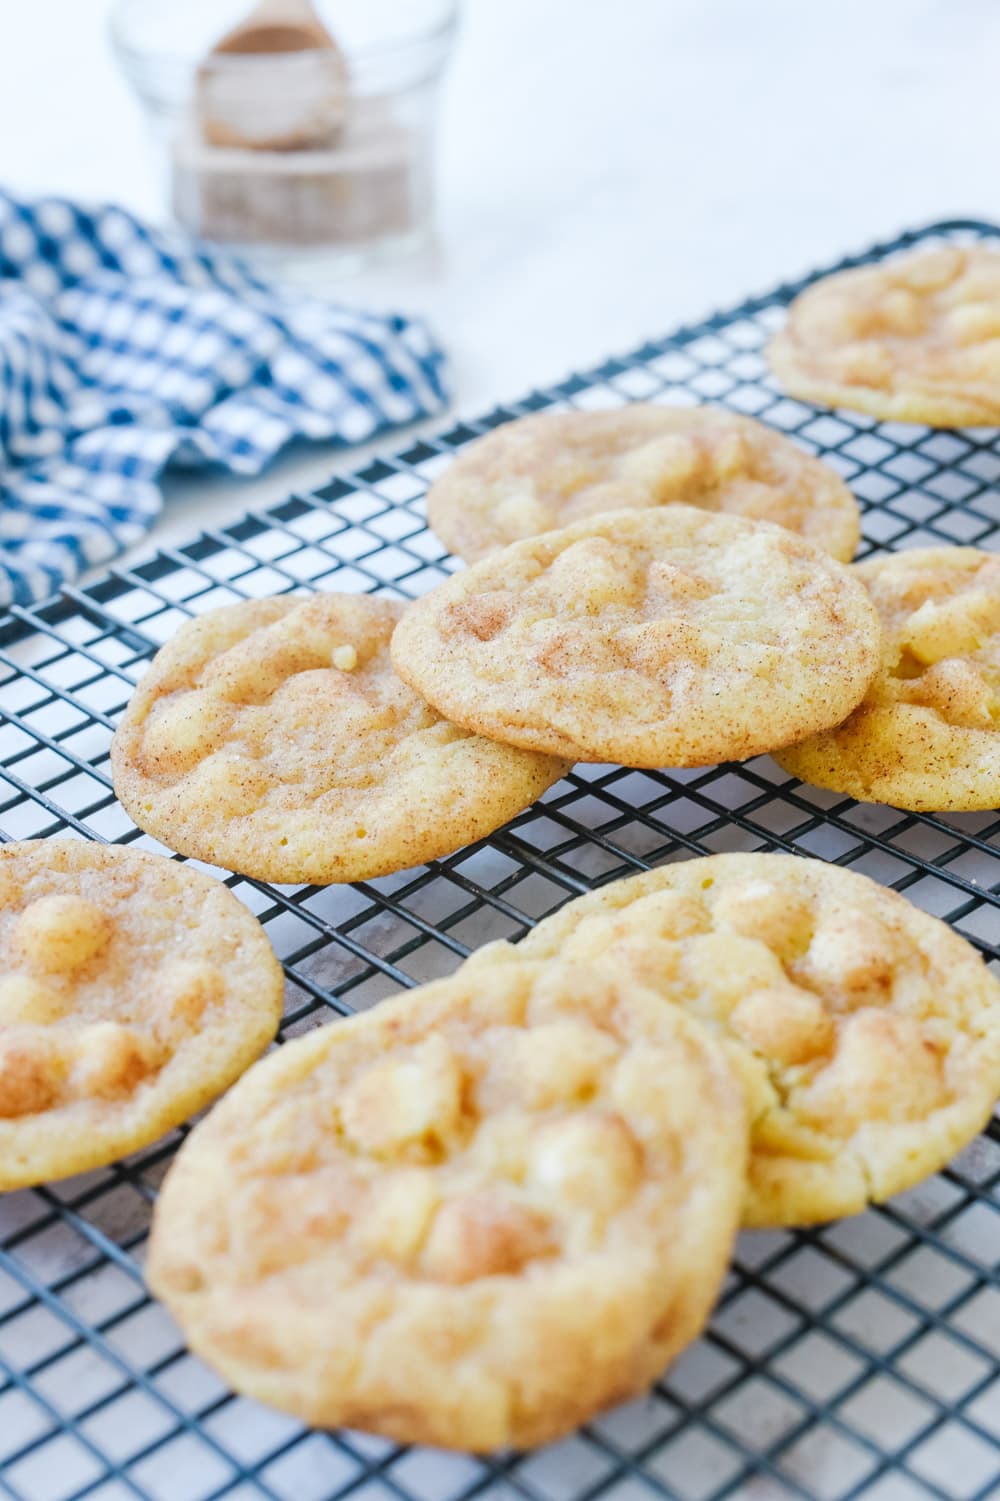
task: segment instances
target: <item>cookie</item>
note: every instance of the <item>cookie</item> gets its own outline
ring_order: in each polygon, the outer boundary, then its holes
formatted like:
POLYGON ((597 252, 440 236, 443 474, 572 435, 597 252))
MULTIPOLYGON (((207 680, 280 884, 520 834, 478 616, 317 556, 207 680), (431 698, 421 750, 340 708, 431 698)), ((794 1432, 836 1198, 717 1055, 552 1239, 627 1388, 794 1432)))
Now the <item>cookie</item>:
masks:
POLYGON ((137 825, 184 854, 266 881, 331 883, 372 878, 442 856, 486 835, 529 805, 567 770, 565 762, 495 744, 446 722, 395 675, 389 656, 389 639, 404 610, 399 602, 370 596, 332 593, 256 600, 227 606, 188 622, 156 656, 125 711, 110 751, 115 792, 137 825))
POLYGON ((148 1144, 213 1100, 256 1059, 275 1035, 282 1010, 282 972, 259 923, 220 881, 168 859, 118 846, 52 839, 10 844, 0 849, 0 1191, 18 1188, 91 1170, 148 1144))
POLYGON ((879 613, 883 631, 883 664, 860 706, 840 725, 775 755, 780 765, 805 781, 865 800, 916 811, 992 809, 1000 808, 1000 557, 970 548, 945 547, 874 556, 852 570, 866 586, 879 613))
POLYGON ((727 1038, 731 1057, 746 1083, 752 1116, 749 1188, 743 1222, 750 1226, 798 1226, 858 1212, 870 1201, 882 1201, 938 1170, 986 1125, 1000 1091, 1000 986, 975 950, 945 924, 862 875, 818 861, 775 854, 727 854, 682 861, 610 884, 563 906, 517 945, 492 944, 467 961, 476 974, 527 960, 587 965, 610 962, 619 976, 654 990, 727 1038))
POLYGON ((791 305, 787 324, 770 343, 767 354, 773 371, 791 395, 822 405, 857 410, 883 420, 925 423, 938 428, 1000 424, 1000 251, 985 247, 950 247, 916 252, 887 262, 836 273, 807 288, 791 305))
POLYGON ((478 976, 466 970, 290 1043, 252 1071, 192 1135, 168 1175, 154 1217, 147 1271, 151 1288, 178 1319, 192 1347, 237 1389, 317 1425, 359 1427, 403 1442, 477 1451, 542 1444, 645 1388, 704 1324, 724 1273, 744 1189, 747 1135, 745 1098, 721 1048, 708 1031, 632 983, 622 987, 609 969, 512 963, 478 976))
POLYGON ((859 702, 878 664, 878 623, 863 587, 829 556, 779 526, 677 505, 658 510, 613 512, 514 544, 453 577, 412 605, 393 635, 392 656, 398 673, 453 722, 513 745, 579 760, 650 767, 699 765, 752 756, 837 723, 859 702))
POLYGON ((453 553, 472 562, 496 548, 611 510, 654 508, 681 502, 712 512, 732 513, 782 524, 846 562, 853 557, 859 538, 859 510, 849 490, 833 471, 779 433, 750 418, 707 407, 687 409, 635 403, 615 410, 542 413, 504 425, 464 449, 427 494, 430 526, 453 553))

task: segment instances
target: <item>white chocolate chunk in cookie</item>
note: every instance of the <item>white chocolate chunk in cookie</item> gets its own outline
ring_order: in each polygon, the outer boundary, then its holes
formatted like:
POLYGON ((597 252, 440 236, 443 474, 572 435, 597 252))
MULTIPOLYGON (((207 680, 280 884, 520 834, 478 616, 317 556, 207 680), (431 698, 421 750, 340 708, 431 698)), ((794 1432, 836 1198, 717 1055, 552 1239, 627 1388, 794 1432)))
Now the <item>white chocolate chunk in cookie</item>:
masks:
POLYGON ((42 1025, 56 1020, 65 1013, 65 1001, 50 985, 33 976, 22 973, 15 973, 0 977, 0 1028, 21 1022, 42 1025))
POLYGON ((373 1067, 360 1076, 340 1102, 340 1116, 347 1135, 362 1150, 377 1155, 393 1156, 408 1147, 443 1145, 457 1126, 461 1105, 462 1076, 456 1059, 443 1039, 432 1036, 415 1048, 411 1056, 373 1067))
POLYGON ((801 966, 804 975, 848 1006, 855 1004, 856 1000, 874 996, 877 1001, 886 995, 905 956, 903 949, 905 940, 882 920, 879 914, 860 910, 858 902, 839 908, 835 905, 819 920, 801 966))
POLYGON ((151 772, 179 773, 189 769, 206 756, 206 748, 219 744, 233 721, 233 709, 210 692, 197 690, 168 699, 151 713, 145 728, 143 751, 144 762, 151 772))
POLYGON ((200 1022, 207 1008, 217 1004, 224 998, 226 986, 225 974, 218 964, 202 959, 172 959, 163 966, 156 977, 156 990, 171 1019, 193 1026, 200 1022))
POLYGON ((835 1056, 811 1081, 790 1091, 789 1108, 809 1125, 841 1134, 846 1126, 857 1129, 882 1123, 907 1123, 933 1114, 949 1102, 940 1053, 919 1022, 911 1017, 867 1009, 845 1019, 840 1028, 835 1056))
POLYGON ((594 1090, 603 1071, 616 1054, 613 1040, 591 1026, 566 1019, 533 1028, 530 1033, 519 1033, 512 1038, 509 1060, 498 1060, 498 1072, 506 1099, 515 1094, 533 1108, 545 1108, 569 1103, 594 1090))
MULTIPOLYGON (((683 500, 686 489, 699 476, 704 464, 705 452, 691 436, 683 432, 667 432, 663 436, 626 450, 619 461, 619 473, 623 479, 649 485, 661 503, 669 499, 683 500)), ((629 423, 631 414, 626 412, 624 422, 629 423)), ((725 442, 736 436, 735 432, 721 441, 725 442)))
POLYGON ((532 1147, 528 1181, 546 1198, 580 1212, 607 1218, 632 1196, 641 1179, 642 1155, 640 1146, 621 1117, 614 1113, 552 1122, 542 1129, 532 1147))
MULTIPOLYGON (((33 1035, 20 1029, 13 1030, 0 1034, 0 1121, 43 1112, 58 1101, 66 1072, 66 1063, 52 1037, 33 1035)), ((0 1139, 6 1134, 0 1124, 0 1139)))
POLYGON ((938 601, 927 600, 905 623, 899 634, 900 644, 926 666, 946 658, 959 658, 973 654, 981 648, 990 635, 1000 633, 1000 589, 993 593, 967 588, 949 599, 938 601))
POLYGON ((796 985, 780 984, 768 989, 754 989, 740 999, 729 1014, 729 1024, 735 1036, 756 1052, 771 1057, 784 1066, 803 1064, 831 1050, 836 1036, 835 1024, 819 997, 796 985))
POLYGON ((899 692, 899 701, 917 704, 935 710, 946 723, 957 728, 987 730, 995 729, 1000 705, 996 689, 979 666, 964 658, 947 658, 934 662, 917 678, 899 692))
POLYGON ((58 892, 40 896, 23 909, 16 921, 14 935, 15 952, 33 969, 46 973, 70 974, 85 967, 104 952, 110 944, 114 929, 110 915, 94 904, 73 893, 58 892))
POLYGON ((548 1216, 544 1212, 488 1192, 471 1192, 451 1199, 438 1209, 428 1236, 421 1265, 433 1279, 448 1283, 464 1284, 488 1277, 517 1275, 531 1261, 550 1254, 556 1249, 548 1216))
POLYGON ((130 1093, 146 1078, 157 1062, 155 1045, 133 1029, 112 1021, 94 1022, 82 1029, 74 1039, 71 1056, 71 1086, 74 1092, 86 1098, 112 1098, 130 1093))
POLYGON ((358 654, 356 648, 349 644, 343 644, 335 648, 332 657, 334 667, 341 671, 348 672, 353 671, 358 665, 358 654))
POLYGON ((705 598, 713 593, 713 586, 708 580, 696 573, 687 571, 665 558, 654 560, 649 569, 648 576, 650 586, 666 594, 690 599, 705 598))
POLYGON ((959 345, 974 345, 986 340, 992 340, 1000 336, 1000 303, 978 302, 961 303, 951 309, 947 317, 947 325, 959 345))
POLYGON ((357 1220, 357 1230, 366 1247, 376 1254, 387 1256, 398 1262, 406 1261, 416 1255, 426 1236, 433 1215, 439 1201, 432 1175, 426 1168, 400 1168, 370 1198, 368 1210, 357 1220))
POLYGON ((783 959, 805 951, 811 942, 814 913, 812 905, 806 898, 766 880, 749 880, 745 884, 726 886, 716 894, 711 905, 714 917, 745 937, 759 939, 783 959))

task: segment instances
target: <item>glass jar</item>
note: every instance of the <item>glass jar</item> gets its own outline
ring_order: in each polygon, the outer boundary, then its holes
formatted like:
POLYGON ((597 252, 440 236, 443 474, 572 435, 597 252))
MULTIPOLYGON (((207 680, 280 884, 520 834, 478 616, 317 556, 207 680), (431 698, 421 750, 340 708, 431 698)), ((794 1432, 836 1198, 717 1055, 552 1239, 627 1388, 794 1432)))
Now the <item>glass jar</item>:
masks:
POLYGON ((302 148, 276 149, 207 140, 197 106, 206 71, 225 88, 230 68, 239 88, 254 98, 257 77, 270 89, 277 78, 293 102, 310 54, 265 53, 207 58, 221 38, 249 17, 250 0, 115 0, 110 21, 113 47, 144 109, 163 171, 165 200, 177 222, 190 232, 267 260, 315 259, 326 271, 352 269, 425 244, 432 226, 434 126, 442 73, 454 40, 458 0, 315 0, 315 11, 334 39, 346 65, 345 117, 334 141, 302 148))

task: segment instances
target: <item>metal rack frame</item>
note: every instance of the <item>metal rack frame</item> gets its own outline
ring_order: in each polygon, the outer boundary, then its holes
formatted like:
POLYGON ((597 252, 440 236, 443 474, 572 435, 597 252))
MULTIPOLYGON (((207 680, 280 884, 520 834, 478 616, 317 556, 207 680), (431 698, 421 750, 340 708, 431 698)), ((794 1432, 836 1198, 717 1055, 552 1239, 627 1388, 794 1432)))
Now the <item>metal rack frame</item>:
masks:
MULTIPOLYGON (((668 1371, 651 1397, 605 1416, 550 1450, 482 1459, 402 1449, 361 1434, 318 1434, 233 1395, 189 1353, 168 1317, 144 1292, 141 1267, 151 1203, 183 1131, 101 1172, 0 1198, 0 1496, 11 1501, 339 1501, 597 1501, 791 1501, 989 1501, 1000 1496, 1000 1125, 998 1121, 945 1172, 891 1203, 827 1228, 744 1235, 710 1331, 668 1371)), ((707 319, 333 482, 41 605, 0 616, 0 838, 65 834, 163 849, 133 827, 113 797, 107 755, 114 724, 150 656, 186 616, 241 597, 319 587, 417 595, 455 566, 424 524, 422 494, 456 449, 509 418, 556 405, 605 406, 627 400, 712 401, 761 418, 820 454, 847 479, 864 507, 865 548, 960 543, 1000 550, 1000 445, 997 431, 944 432, 819 411, 782 397, 764 368, 761 345, 807 277, 707 319)), ((671 773, 582 765, 497 835, 430 865, 357 886, 276 888, 230 875, 227 882, 261 918, 287 970, 286 1037, 454 968, 471 948, 496 936, 516 936, 567 898, 606 880, 692 853, 773 848, 818 856, 872 875, 952 923, 1000 967, 1000 814, 916 816, 804 787, 763 757, 746 764, 671 773)), ((932 240, 996 238, 1000 226, 956 220, 913 231, 839 263, 861 265, 932 240)))

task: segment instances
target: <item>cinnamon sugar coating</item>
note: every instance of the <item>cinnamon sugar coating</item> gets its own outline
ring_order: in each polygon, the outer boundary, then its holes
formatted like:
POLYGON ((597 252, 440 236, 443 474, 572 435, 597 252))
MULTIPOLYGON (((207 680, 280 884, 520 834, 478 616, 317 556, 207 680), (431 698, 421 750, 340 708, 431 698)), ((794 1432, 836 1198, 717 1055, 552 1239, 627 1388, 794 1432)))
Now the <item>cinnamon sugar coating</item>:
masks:
POLYGON ((866 877, 819 861, 773 854, 729 854, 686 860, 616 882, 570 902, 535 928, 519 945, 492 944, 467 961, 474 968, 530 961, 609 963, 720 1033, 747 1087, 752 1119, 750 1172, 744 1222, 750 1226, 804 1224, 859 1212, 869 1200, 882 1201, 936 1171, 984 1127, 1000 1094, 1000 986, 975 950, 947 925, 866 877))
POLYGON ((970 548, 946 547, 872 556, 852 570, 868 591, 880 617, 883 641, 881 667, 861 703, 840 725, 776 753, 779 764, 803 780, 866 800, 919 811, 994 809, 1000 806, 1000 557, 970 548))
POLYGON ((927 423, 936 427, 991 425, 1000 422, 1000 253, 991 247, 922 249, 887 262, 836 273, 811 286, 793 302, 785 328, 774 337, 767 352, 772 368, 790 394, 819 404, 859 410, 883 420, 927 423))
POLYGON ((220 882, 164 858, 121 847, 54 839, 7 845, 0 850, 0 1190, 67 1176, 109 1162, 150 1142, 212 1100, 262 1052, 278 1028, 283 985, 280 967, 258 922, 220 882))
POLYGON ((148 1268, 152 1288, 179 1319, 192 1346, 240 1390, 318 1424, 361 1427, 407 1442, 476 1450, 547 1443, 609 1405, 641 1392, 703 1325, 723 1275, 743 1194, 747 1128, 744 1096, 720 1046, 699 1024, 602 968, 510 963, 487 975, 466 970, 290 1043, 251 1072, 193 1134, 167 1177, 156 1211, 148 1268))
POLYGON ((512 545, 448 579, 409 608, 392 637, 392 657, 399 674, 453 722, 509 744, 583 760, 641 766, 689 766, 750 757, 839 722, 861 699, 878 663, 878 622, 864 590, 840 563, 780 526, 676 505, 657 510, 610 512, 512 545))
POLYGON ((446 854, 491 832, 531 803, 566 771, 565 762, 495 744, 448 723, 398 678, 389 659, 389 640, 404 608, 399 602, 365 595, 322 593, 303 598, 279 597, 228 605, 187 623, 159 653, 139 684, 114 737, 112 763, 116 793, 138 825, 183 853, 266 881, 324 883, 372 878, 446 854))
POLYGON ((853 557, 859 538, 858 504, 835 472, 778 432, 746 416, 711 407, 681 408, 638 403, 611 410, 542 413, 505 424, 463 450, 428 492, 428 522, 450 550, 467 561, 475 561, 501 546, 611 510, 656 508, 679 503, 781 524, 846 562, 853 557))

